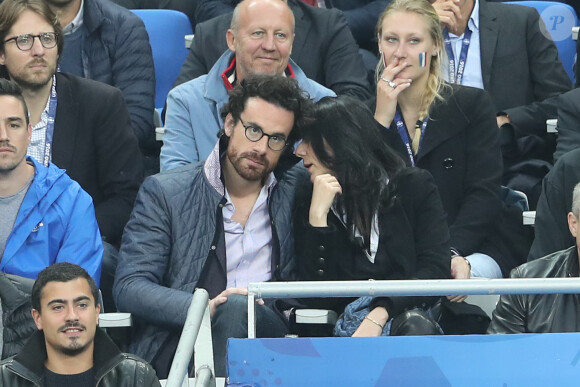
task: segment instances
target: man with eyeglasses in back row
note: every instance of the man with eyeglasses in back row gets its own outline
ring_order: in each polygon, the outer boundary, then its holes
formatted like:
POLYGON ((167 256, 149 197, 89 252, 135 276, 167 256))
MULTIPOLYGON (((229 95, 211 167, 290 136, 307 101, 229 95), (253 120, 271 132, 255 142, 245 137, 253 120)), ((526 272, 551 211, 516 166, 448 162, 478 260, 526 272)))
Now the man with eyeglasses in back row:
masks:
MULTIPOLYGON (((138 195, 133 213, 124 233, 113 293, 119 310, 133 313, 134 333, 130 351, 152 363, 161 379, 167 375, 195 288, 204 288, 209 292, 215 371, 217 376, 225 376, 226 340, 231 337, 247 337, 247 286, 252 281, 287 281, 296 279, 291 218, 296 182, 308 179, 306 171, 296 165, 293 146, 310 101, 294 79, 277 75, 250 75, 237 84, 229 93, 230 97, 222 112, 224 124, 223 133, 207 160, 173 169, 146 179, 138 195)), ((290 306, 281 301, 266 300, 266 304, 257 305, 257 337, 283 337, 287 332, 287 319, 284 313, 290 306)))
POLYGON ((44 0, 4 0, 0 6, 0 76, 10 79, 20 86, 29 111, 32 134, 27 154, 46 166, 51 163, 62 169, 92 197, 99 227, 104 243, 105 250, 101 286, 106 310, 111 311, 113 306, 111 292, 116 262, 116 247, 120 242, 122 231, 129 217, 143 174, 143 167, 137 139, 132 128, 126 102, 120 90, 106 84, 57 71, 58 62, 63 50, 62 30, 57 18, 44 0))

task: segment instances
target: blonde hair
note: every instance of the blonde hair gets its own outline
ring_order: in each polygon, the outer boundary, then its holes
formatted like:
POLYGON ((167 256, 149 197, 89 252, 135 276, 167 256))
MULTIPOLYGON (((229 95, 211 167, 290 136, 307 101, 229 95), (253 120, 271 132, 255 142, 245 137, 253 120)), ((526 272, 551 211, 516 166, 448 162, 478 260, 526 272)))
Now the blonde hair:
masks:
MULTIPOLYGON (((381 41, 384 20, 387 16, 396 12, 411 12, 421 15, 425 21, 431 39, 438 48, 437 54, 431 57, 427 87, 424 94, 419 114, 420 120, 427 116, 431 106, 435 100, 444 100, 440 94, 445 85, 441 72, 443 56, 443 36, 438 15, 432 5, 427 0, 393 0, 390 4, 380 16, 377 23, 376 30, 379 42, 381 41)), ((375 75, 377 84, 385 67, 382 57, 378 62, 375 75)))

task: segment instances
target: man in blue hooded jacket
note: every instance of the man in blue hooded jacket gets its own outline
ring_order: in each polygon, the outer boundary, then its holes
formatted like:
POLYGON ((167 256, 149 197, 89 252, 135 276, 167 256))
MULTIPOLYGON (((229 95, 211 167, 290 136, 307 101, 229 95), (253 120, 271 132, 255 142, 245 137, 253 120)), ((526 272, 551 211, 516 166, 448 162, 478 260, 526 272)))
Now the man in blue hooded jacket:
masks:
POLYGON ((64 171, 51 164, 45 167, 26 155, 31 133, 27 108, 19 87, 10 81, 0 79, 0 214, 0 271, 22 277, 34 279, 41 270, 55 262, 68 261, 82 266, 98 284, 100 279, 103 248, 91 198, 77 183, 69 178, 64 171))

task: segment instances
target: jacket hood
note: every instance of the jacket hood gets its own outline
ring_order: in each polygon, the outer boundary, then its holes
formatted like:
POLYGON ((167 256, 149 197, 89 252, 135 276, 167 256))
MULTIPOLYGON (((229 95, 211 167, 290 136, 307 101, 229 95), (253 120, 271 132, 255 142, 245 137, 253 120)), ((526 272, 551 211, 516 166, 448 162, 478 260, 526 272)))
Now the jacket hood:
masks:
MULTIPOLYGON (((27 156, 27 162, 31 163, 35 168, 34 177, 22 202, 12 230, 22 230, 22 232, 13 233, 9 236, 4 253, 4 258, 13 256, 14 251, 18 250, 28 237, 30 233, 35 231, 42 225, 42 221, 53 205, 61 196, 69 190, 81 190, 78 184, 71 184, 71 179, 66 175, 65 171, 51 164, 47 167, 37 162, 34 158, 27 156)), ((7 263, 7 260, 3 260, 1 266, 7 263)))
POLYGON ((15 228, 30 211, 32 207, 40 206, 41 213, 44 213, 63 192, 70 187, 70 179, 66 174, 65 170, 59 168, 52 164, 46 167, 37 162, 34 158, 27 156, 27 162, 31 163, 35 169, 34 178, 23 201, 15 224, 15 228))

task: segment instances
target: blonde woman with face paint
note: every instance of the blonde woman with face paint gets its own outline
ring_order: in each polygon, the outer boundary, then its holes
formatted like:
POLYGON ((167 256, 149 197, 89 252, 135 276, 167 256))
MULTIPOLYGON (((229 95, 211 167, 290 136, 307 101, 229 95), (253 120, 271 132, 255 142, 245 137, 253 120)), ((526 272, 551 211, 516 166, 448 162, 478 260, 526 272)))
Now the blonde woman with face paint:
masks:
MULTIPOLYGON (((379 18, 377 29, 378 42, 381 58, 376 72, 377 92, 374 117, 385 129, 388 143, 403 156, 409 165, 428 170, 434 178, 446 212, 451 238, 451 275, 455 278, 483 277, 496 278, 508 274, 510 269, 518 264, 504 247, 499 234, 494 231, 495 224, 502 215, 500 192, 502 161, 494 109, 491 100, 485 91, 473 88, 446 84, 441 75, 443 38, 437 13, 429 2, 422 0, 394 0, 379 18)), ((461 62, 454 68, 459 77, 463 68, 461 62)), ((453 301, 461 301, 465 296, 449 297, 453 301)))

